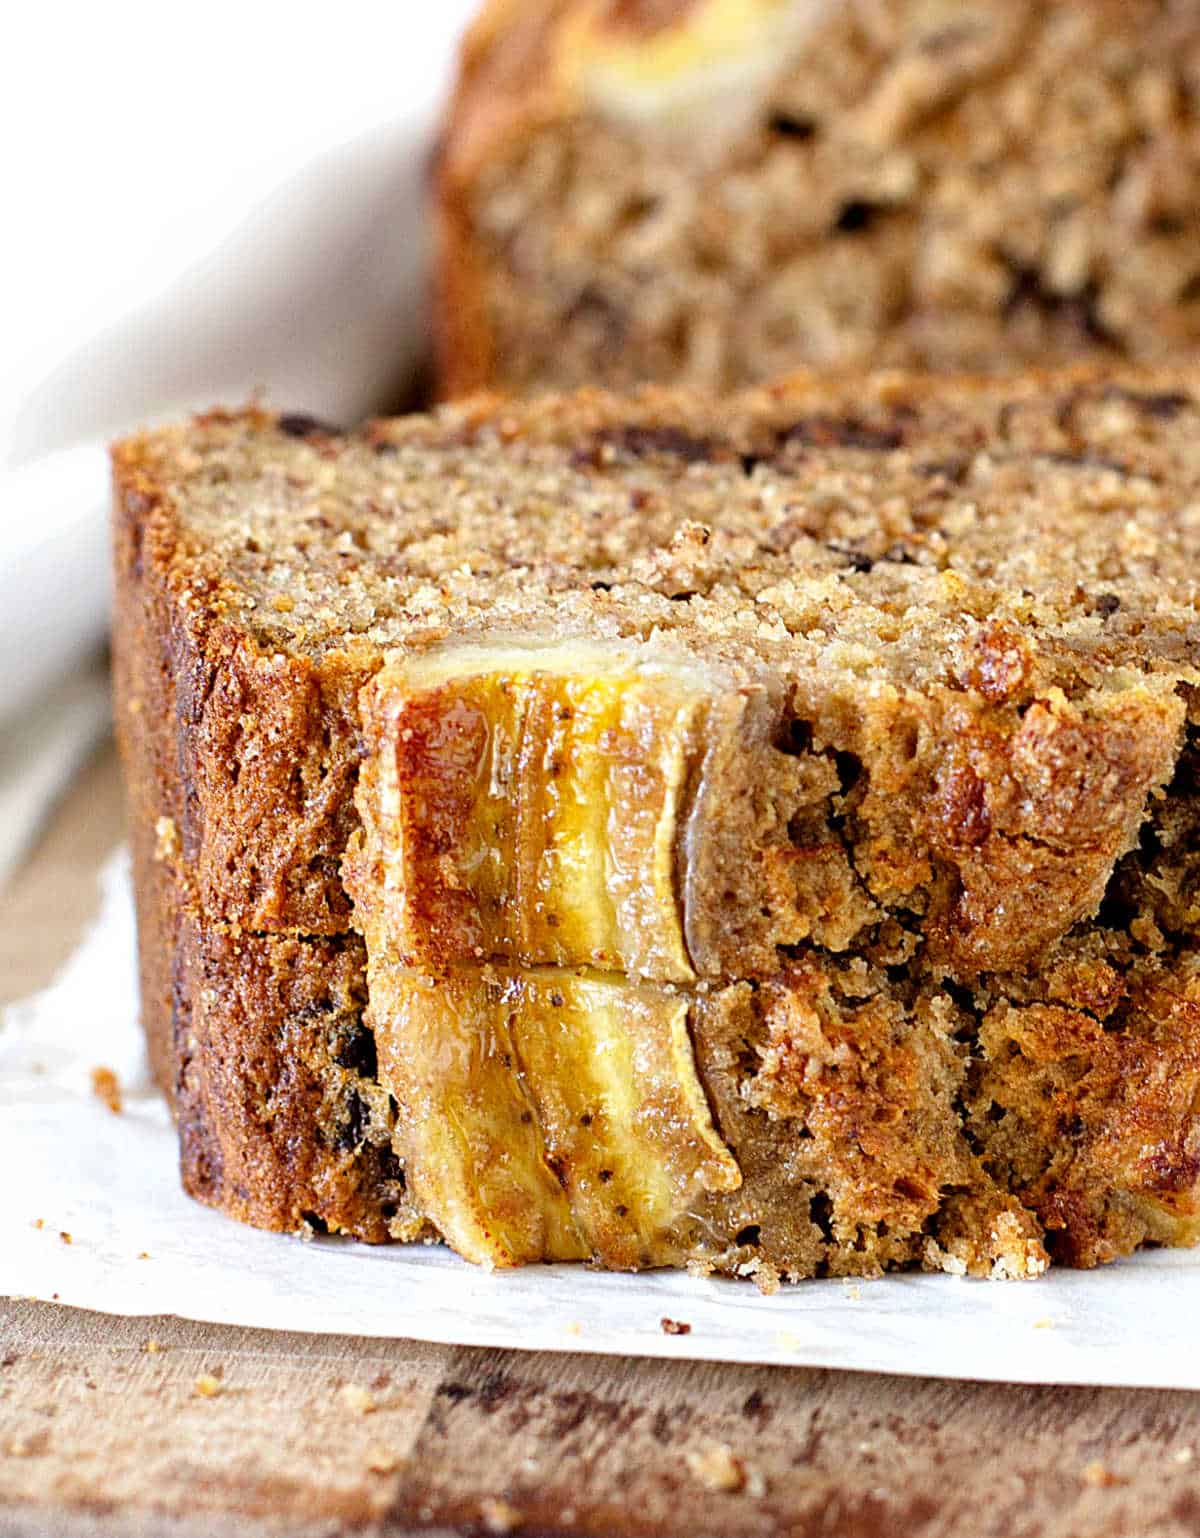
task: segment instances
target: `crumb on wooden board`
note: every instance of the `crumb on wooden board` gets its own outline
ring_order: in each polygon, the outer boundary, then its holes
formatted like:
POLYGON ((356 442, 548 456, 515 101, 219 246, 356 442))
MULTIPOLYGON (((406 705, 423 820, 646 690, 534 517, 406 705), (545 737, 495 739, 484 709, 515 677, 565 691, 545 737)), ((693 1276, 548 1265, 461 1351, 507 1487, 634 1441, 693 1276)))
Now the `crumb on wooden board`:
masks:
POLYGON ((714 1492, 734 1494, 745 1492, 755 1497, 765 1493, 765 1482, 759 1472, 749 1468, 727 1443, 714 1443, 702 1449, 689 1451, 685 1459, 689 1471, 694 1478, 707 1489, 714 1492))
POLYGON ((480 1515, 487 1530, 492 1533, 503 1534, 514 1532, 522 1523, 522 1515, 510 1502, 498 1497, 487 1497, 480 1501, 480 1515))

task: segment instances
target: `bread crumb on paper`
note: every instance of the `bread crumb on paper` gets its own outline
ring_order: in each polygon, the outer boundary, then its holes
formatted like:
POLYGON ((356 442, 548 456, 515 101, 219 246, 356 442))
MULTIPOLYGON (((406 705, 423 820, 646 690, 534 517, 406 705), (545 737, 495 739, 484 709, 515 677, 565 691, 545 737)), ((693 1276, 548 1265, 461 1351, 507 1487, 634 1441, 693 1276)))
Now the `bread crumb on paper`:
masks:
POLYGON ((93 1095, 107 1106, 109 1110, 115 1114, 120 1114, 123 1107, 121 1087, 116 1074, 107 1066, 96 1066, 91 1071, 91 1086, 93 1095))
POLYGON ((41 1230, 45 1227, 44 1219, 39 1217, 32 1220, 32 1227, 36 1230, 41 1230))
POLYGON ((67 1231, 60 1231, 59 1235, 60 1239, 64 1244, 71 1245, 73 1242, 72 1234, 67 1231))
POLYGON ((660 1321, 660 1328, 664 1334, 675 1336, 683 1336, 691 1333, 692 1327, 690 1323, 683 1321, 678 1321, 664 1316, 660 1321))

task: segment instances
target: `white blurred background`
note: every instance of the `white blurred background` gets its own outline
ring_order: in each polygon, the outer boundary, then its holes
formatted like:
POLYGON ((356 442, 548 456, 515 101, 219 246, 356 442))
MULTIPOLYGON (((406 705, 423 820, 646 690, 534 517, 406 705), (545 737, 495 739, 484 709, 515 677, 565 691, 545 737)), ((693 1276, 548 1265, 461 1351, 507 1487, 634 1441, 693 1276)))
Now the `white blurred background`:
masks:
POLYGON ((477 0, 285 5, 274 0, 212 0, 202 8, 117 0, 97 8, 53 1, 7 11, 0 88, 5 233, 0 252, 0 880, 18 858, 47 806, 107 725, 107 694, 97 655, 107 623, 106 439, 138 425, 257 392, 269 403, 348 422, 402 404, 426 352, 424 179, 459 36, 477 0))

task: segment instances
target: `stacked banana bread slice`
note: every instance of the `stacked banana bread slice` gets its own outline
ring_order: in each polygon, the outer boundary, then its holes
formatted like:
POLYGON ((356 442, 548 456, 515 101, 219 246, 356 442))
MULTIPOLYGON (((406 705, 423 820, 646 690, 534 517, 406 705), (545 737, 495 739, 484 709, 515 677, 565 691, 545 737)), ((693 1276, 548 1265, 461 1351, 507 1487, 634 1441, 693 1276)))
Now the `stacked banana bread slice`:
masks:
POLYGON ((486 387, 525 391, 599 384, 622 388, 650 379, 718 390, 772 377, 785 368, 895 366, 990 370, 1063 363, 1086 355, 1161 360, 1200 345, 1200 17, 1194 4, 1143 0, 599 0, 488 0, 469 38, 439 157, 437 311, 442 387, 448 395, 486 387))
POLYGON ((990 382, 883 375, 818 383, 802 377, 717 404, 669 392, 474 402, 345 434, 305 417, 220 411, 115 448, 117 714, 130 789, 145 1021, 157 1073, 175 1105, 186 1189, 237 1217, 272 1228, 324 1227, 372 1240, 436 1237, 486 1265, 579 1258, 616 1268, 682 1264, 774 1280, 912 1266, 995 1275, 1036 1275, 1050 1258, 1090 1266, 1149 1242, 1185 1244, 1200 1236, 1199 633, 1200 377, 1190 371, 1086 371, 990 382))

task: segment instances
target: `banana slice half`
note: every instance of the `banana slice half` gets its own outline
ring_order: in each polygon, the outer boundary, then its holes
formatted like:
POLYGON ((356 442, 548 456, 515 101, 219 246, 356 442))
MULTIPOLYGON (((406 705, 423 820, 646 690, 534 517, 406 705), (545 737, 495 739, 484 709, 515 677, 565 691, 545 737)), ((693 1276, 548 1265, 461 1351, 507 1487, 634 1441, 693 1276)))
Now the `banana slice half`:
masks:
POLYGON ((442 980, 397 972, 372 977, 370 1012, 379 1053, 379 1074, 399 1103, 397 1140, 414 1200, 461 1255, 488 1266, 509 1266, 541 1260, 594 1259, 612 1270, 676 1264, 695 1247, 685 1220, 704 1193, 732 1191, 742 1183, 738 1165, 718 1135, 696 1070, 688 1026, 689 1000, 668 989, 595 973, 548 968, 521 972, 487 967, 464 969, 442 980))
POLYGON ((663 662, 632 646, 570 642, 537 647, 456 646, 390 664, 363 694, 369 754, 357 796, 366 834, 361 860, 352 860, 348 882, 361 898, 373 881, 387 912, 389 939, 403 965, 426 971, 502 958, 533 965, 587 966, 682 983, 696 976, 685 938, 677 868, 690 778, 699 768, 724 680, 698 667, 663 662))
POLYGON ((559 77, 566 89, 610 120, 635 126, 642 133, 653 133, 700 158, 716 154, 751 123, 771 85, 803 51, 831 8, 830 0, 699 0, 682 8, 675 22, 648 32, 614 23, 610 8, 576 7, 562 27, 558 52, 559 77))

